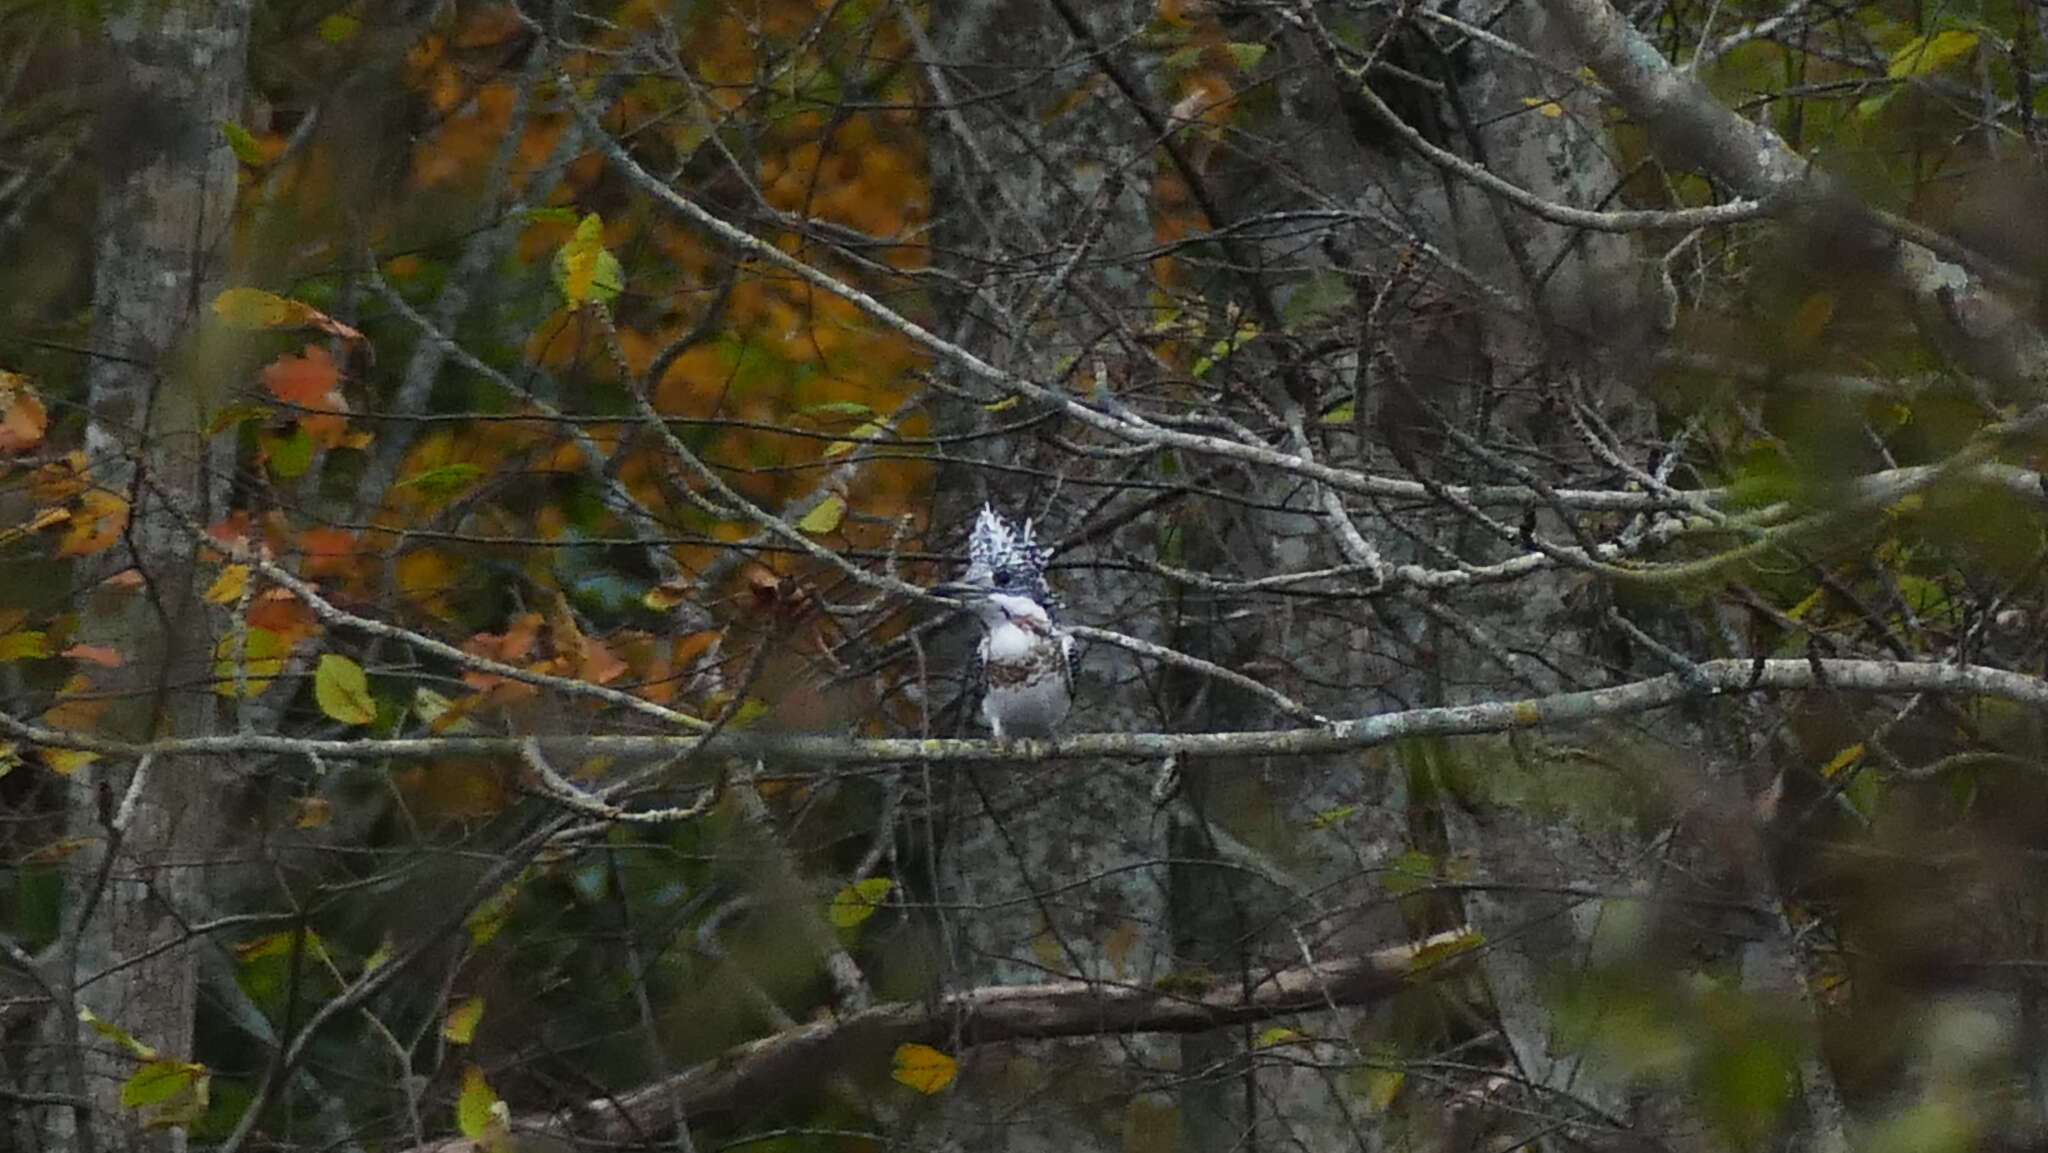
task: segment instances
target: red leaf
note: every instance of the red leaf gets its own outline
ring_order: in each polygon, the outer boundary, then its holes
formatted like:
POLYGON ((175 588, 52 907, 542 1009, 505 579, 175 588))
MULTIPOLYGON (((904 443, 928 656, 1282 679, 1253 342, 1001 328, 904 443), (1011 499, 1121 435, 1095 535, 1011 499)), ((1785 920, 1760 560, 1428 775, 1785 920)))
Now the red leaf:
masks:
POLYGON ((306 576, 346 575, 360 546, 353 534, 343 528, 311 528, 298 534, 298 543, 304 557, 303 569, 306 576))
POLYGON ((110 647, 78 643, 64 649, 62 655, 69 658, 88 662, 109 668, 121 667, 125 660, 124 654, 110 647))
POLYGON ((329 395, 340 381, 339 367, 324 349, 316 345, 306 345, 304 356, 297 357, 287 354, 279 357, 264 368, 262 375, 266 388, 281 401, 303 407, 327 409, 329 395))

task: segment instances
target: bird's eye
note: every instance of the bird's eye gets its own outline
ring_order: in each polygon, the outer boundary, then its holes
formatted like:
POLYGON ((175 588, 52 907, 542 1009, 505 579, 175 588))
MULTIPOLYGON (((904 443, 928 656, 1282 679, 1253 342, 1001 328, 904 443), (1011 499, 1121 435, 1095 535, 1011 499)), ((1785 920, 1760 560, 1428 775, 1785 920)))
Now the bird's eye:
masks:
POLYGON ((998 571, 994 577, 994 582, 997 588, 1008 588, 1014 583, 1014 574, 1007 571, 998 571))

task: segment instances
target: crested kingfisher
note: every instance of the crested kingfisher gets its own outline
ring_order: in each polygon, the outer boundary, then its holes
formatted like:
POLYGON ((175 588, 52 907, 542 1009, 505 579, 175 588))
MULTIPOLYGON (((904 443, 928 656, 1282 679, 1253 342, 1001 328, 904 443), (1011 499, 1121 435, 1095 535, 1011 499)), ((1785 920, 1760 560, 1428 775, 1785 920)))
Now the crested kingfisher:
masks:
POLYGON ((976 613, 982 632, 970 680, 982 693, 982 710, 996 740, 1051 737, 1071 708, 1074 678, 1074 637, 1053 622, 1052 611, 1058 605, 1045 579, 1046 551, 1034 541, 1031 521, 1015 526, 984 504, 969 536, 969 564, 961 580, 933 587, 934 594, 958 598, 976 613))

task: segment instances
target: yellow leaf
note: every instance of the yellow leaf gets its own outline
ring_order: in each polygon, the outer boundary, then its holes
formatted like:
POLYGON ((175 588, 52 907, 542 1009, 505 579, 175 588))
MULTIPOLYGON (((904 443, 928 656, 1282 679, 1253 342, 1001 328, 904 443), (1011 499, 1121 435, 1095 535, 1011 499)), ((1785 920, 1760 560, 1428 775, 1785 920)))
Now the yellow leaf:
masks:
POLYGON ((899 1046, 894 1053, 892 1064, 892 1078, 898 1082, 925 1094, 935 1094, 950 1085, 957 1075, 957 1063, 955 1059, 931 1046, 915 1043, 908 1043, 899 1046))
POLYGON ((1821 600, 1825 592, 1825 586, 1818 586, 1785 614, 1789 619, 1799 620, 1812 610, 1821 600))
POLYGON ((1864 756, 1866 747, 1864 743, 1858 742, 1843 748, 1821 768, 1821 773, 1824 778, 1832 778, 1864 756))
POLYGON ((118 540, 127 523, 128 505, 125 499, 113 493, 95 489, 84 492, 66 531, 60 540, 56 551, 59 556, 89 555, 104 550, 118 540))
POLYGON ((603 222, 597 214, 588 214, 579 224, 572 239, 557 253, 554 272, 556 285, 571 306, 578 307, 592 302, 608 303, 619 295, 624 283, 621 263, 603 247, 603 222))
POLYGON ((98 759, 99 754, 85 750, 47 747, 39 750, 40 757, 47 767, 59 775, 68 777, 84 766, 98 759))
POLYGON ((323 797, 301 797, 295 803, 294 827, 302 829, 325 827, 331 820, 333 809, 332 801, 323 797))
POLYGON ((219 605, 231 604, 239 600, 247 586, 251 572, 250 565, 233 564, 225 567, 203 595, 207 603, 219 605))
POLYGON ((323 713, 332 719, 348 724, 365 725, 376 719, 376 705, 369 692, 365 673, 357 663, 343 655, 322 654, 316 669, 314 684, 316 700, 323 713))
POLYGON ((1467 930, 1443 940, 1433 941, 1417 951, 1408 961, 1407 969, 1410 974, 1418 974, 1457 955, 1478 947, 1484 943, 1484 935, 1475 930, 1467 930))
POLYGON ((215 644, 213 673, 215 681, 214 690, 219 695, 232 698, 237 696, 252 697, 263 692, 273 678, 283 671, 290 646, 277 634, 265 629, 249 628, 241 637, 232 633, 223 637, 215 644))
POLYGON ((6 662, 47 657, 51 654, 47 634, 41 631, 23 631, 0 635, 0 662, 6 662))
POLYGON ((382 941, 378 947, 363 963, 362 974, 366 975, 373 972, 389 961, 394 951, 393 939, 388 934, 382 941))
POLYGON ((1275 1026, 1262 1031, 1255 1039, 1253 1045, 1256 1050, 1283 1044, 1305 1040, 1304 1036, 1296 1030, 1282 1026, 1275 1026))
POLYGON ((862 441, 873 439, 886 435, 890 431, 887 425, 881 422, 871 420, 858 425, 847 434, 851 439, 832 441, 827 447, 822 455, 827 458, 843 455, 860 446, 862 441))
POLYGON ((263 290, 243 287, 226 289, 217 295, 211 306, 213 312, 231 327, 247 330, 258 330, 281 327, 295 327, 306 323, 306 318, 312 311, 309 306, 263 290))
POLYGON ((484 999, 480 996, 473 996, 456 1003, 446 1014, 440 1032, 443 1037, 456 1044, 470 1044, 484 1011, 484 999))
POLYGON ((1976 32, 1952 29, 1909 40, 1891 55, 1886 75, 1892 79, 1929 74, 1967 57, 1977 46, 1979 37, 1976 32))
POLYGON ((674 608, 688 600, 692 589, 683 582, 665 583, 652 586, 642 597, 642 603, 647 607, 658 612, 665 612, 674 608))
POLYGON ((1541 115, 1551 118, 1560 118, 1564 112, 1563 106, 1556 101, 1535 97, 1524 97, 1523 101, 1525 105, 1538 111, 1541 115))
POLYGON ((841 522, 847 507, 845 501, 837 495, 828 495, 799 521, 797 527, 808 534, 819 535, 829 533, 835 530, 841 522))
POLYGON ((837 928, 850 929, 858 926, 874 914, 883 898, 894 888, 894 881, 888 878, 871 877, 842 888, 834 897, 828 910, 828 920, 837 928))

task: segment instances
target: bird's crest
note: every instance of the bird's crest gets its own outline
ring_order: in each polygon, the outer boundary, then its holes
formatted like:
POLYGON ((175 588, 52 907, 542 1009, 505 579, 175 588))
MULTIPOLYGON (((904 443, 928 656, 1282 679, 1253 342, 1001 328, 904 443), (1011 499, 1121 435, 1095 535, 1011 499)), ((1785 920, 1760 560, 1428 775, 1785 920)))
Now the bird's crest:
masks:
POLYGON ((964 578, 969 582, 987 588, 1029 597, 1048 608, 1057 604, 1045 579, 1048 551, 1034 541, 1032 521, 1026 519, 1021 526, 1014 525, 985 503, 977 518, 968 541, 969 564, 964 578))

